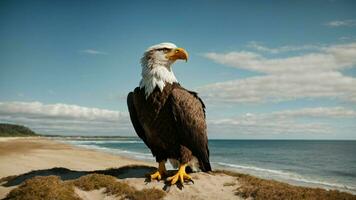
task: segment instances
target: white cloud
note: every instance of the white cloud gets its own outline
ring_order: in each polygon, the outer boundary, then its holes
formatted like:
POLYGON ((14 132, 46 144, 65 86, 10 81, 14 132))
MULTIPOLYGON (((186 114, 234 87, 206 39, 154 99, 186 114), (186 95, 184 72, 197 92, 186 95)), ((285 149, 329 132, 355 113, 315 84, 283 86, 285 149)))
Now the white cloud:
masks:
POLYGON ((93 49, 86 49, 82 50, 79 52, 84 53, 94 55, 105 55, 108 53, 106 52, 100 51, 93 49))
POLYGON ((338 38, 338 40, 346 42, 344 41, 351 41, 356 39, 356 37, 354 36, 342 36, 338 38))
POLYGON ((349 20, 337 20, 331 21, 326 23, 327 26, 332 27, 351 27, 356 26, 356 20, 352 19, 347 19, 349 20))
POLYGON ((243 103, 255 103, 271 101, 272 102, 277 102, 289 100, 293 100, 303 98, 322 98, 339 99, 356 102, 356 79, 354 78, 344 76, 338 72, 324 72, 326 73, 294 75, 292 74, 257 76, 255 77, 211 84, 198 88, 198 90, 207 100, 220 102, 243 103))
POLYGON ((271 137, 271 135, 280 135, 277 137, 294 137, 292 135, 303 134, 305 138, 310 137, 307 135, 320 134, 326 135, 334 132, 333 128, 328 124, 315 122, 305 123, 299 123, 294 120, 290 118, 277 118, 273 115, 245 114, 247 115, 232 118, 228 118, 215 120, 208 120, 208 127, 211 132, 217 132, 222 134, 226 137, 240 137, 243 135, 247 135, 248 138, 255 138, 253 137, 262 138, 271 137))
POLYGON ((327 117, 348 118, 356 118, 356 111, 351 109, 347 109, 343 107, 317 107, 315 108, 304 108, 296 110, 288 110, 277 112, 272 113, 272 115, 282 117, 327 117))
POLYGON ((283 46, 275 48, 271 48, 263 45, 255 41, 253 41, 248 43, 247 47, 251 48, 258 51, 270 53, 275 54, 286 52, 294 51, 311 50, 319 49, 321 47, 318 45, 312 45, 294 46, 283 46))
POLYGON ((44 104, 40 102, 0 102, 0 114, 18 115, 25 116, 29 116, 39 118, 54 118, 77 119, 87 120, 106 121, 117 121, 121 117, 123 117, 128 114, 115 111, 95 108, 91 108, 74 105, 63 104, 57 103, 59 104, 44 104))
POLYGON ((271 137, 271 135, 276 135, 279 137, 292 137, 299 134, 306 138, 311 138, 316 134, 323 135, 327 138, 328 135, 333 135, 335 132, 334 124, 318 122, 317 119, 324 118, 333 118, 356 119, 356 111, 340 107, 318 107, 316 108, 306 108, 294 110, 286 110, 277 112, 256 114, 252 113, 247 113, 241 116, 220 119, 208 120, 209 129, 212 131, 221 133, 228 137, 234 137, 244 135, 248 137, 256 137, 258 138, 271 137), (311 120, 307 122, 300 122, 297 120, 306 117, 311 117, 317 120, 311 120), (223 134, 221 130, 226 130, 223 134))
POLYGON ((199 92, 209 100, 224 102, 253 102, 282 101, 303 98, 322 98, 340 99, 348 101, 356 102, 356 79, 342 74, 340 70, 350 68, 356 66, 356 42, 351 44, 335 45, 320 48, 317 52, 313 52, 298 56, 293 56, 282 58, 267 58, 257 53, 253 52, 244 51, 224 53, 206 53, 205 57, 219 63, 241 69, 265 73, 267 75, 262 75, 229 81, 210 84, 199 88, 199 92))
POLYGON ((40 102, 0 102, 0 122, 16 123, 26 125, 41 133, 58 134, 66 133, 69 134, 91 134, 95 135, 108 134, 125 134, 132 133, 128 113, 103 109, 83 107, 82 106, 62 104, 44 104, 40 102))
POLYGON ((310 53, 299 56, 293 56, 285 58, 267 58, 257 53, 245 51, 222 53, 207 53, 203 56, 219 63, 238 68, 273 74, 288 73, 296 73, 315 72, 322 72, 347 68, 351 67, 356 64, 356 43, 350 43, 352 44, 337 45, 321 48, 320 52, 310 53))

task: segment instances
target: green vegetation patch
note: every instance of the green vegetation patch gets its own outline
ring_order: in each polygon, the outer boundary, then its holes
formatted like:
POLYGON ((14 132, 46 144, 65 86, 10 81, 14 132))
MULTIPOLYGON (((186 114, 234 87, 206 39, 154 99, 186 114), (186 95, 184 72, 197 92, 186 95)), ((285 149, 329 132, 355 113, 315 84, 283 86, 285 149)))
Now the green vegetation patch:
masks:
POLYGON ((24 126, 20 125, 10 124, 0 123, 0 137, 11 137, 28 136, 37 136, 37 134, 30 129, 24 126))

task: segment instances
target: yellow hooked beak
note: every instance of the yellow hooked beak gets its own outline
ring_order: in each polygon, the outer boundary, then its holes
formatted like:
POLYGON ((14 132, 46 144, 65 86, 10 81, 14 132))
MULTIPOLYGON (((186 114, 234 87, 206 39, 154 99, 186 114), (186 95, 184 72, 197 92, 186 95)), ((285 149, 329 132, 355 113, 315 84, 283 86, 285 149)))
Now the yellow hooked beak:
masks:
POLYGON ((181 59, 186 61, 187 63, 188 58, 188 54, 186 50, 182 48, 174 48, 176 49, 172 49, 168 54, 167 52, 166 57, 170 60, 176 61, 177 59, 181 59))

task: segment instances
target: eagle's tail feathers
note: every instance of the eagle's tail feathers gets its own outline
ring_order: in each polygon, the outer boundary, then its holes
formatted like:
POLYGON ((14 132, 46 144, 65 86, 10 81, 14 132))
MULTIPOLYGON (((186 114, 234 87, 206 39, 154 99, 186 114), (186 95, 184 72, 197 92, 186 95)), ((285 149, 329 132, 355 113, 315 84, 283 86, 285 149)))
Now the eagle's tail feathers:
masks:
POLYGON ((210 163, 209 158, 207 158, 199 160, 200 167, 203 172, 207 172, 212 171, 212 169, 210 163))

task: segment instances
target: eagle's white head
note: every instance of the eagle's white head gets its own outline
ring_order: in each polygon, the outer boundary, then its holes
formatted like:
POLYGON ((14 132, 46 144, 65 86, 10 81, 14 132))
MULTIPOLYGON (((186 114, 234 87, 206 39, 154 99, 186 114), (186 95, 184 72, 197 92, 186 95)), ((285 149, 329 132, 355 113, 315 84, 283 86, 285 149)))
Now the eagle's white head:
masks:
POLYGON ((175 44, 171 43, 159 43, 161 44, 154 45, 148 48, 143 55, 141 59, 142 71, 142 78, 140 82, 140 88, 144 88, 145 92, 146 98, 152 93, 156 86, 162 91, 166 84, 167 83, 171 83, 178 82, 172 70, 171 66, 175 61, 179 59, 188 60, 188 53, 182 48, 178 48, 175 44))

